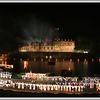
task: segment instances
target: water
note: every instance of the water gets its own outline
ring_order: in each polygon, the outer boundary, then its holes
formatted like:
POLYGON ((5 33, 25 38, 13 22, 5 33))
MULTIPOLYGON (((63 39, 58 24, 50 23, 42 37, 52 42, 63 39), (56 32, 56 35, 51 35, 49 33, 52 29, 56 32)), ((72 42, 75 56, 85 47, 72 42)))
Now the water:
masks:
MULTIPOLYGON (((79 61, 73 61, 67 60, 65 61, 60 61, 55 63, 57 64, 53 65, 48 65, 48 62, 44 61, 45 62, 37 61, 28 61, 27 68, 26 68, 28 72, 31 71, 35 73, 56 73, 54 74, 59 75, 74 76, 85 76, 83 77, 88 76, 99 76, 100 74, 100 62, 94 61, 93 62, 91 61, 85 60, 87 61, 81 61, 77 62, 79 61)), ((17 70, 19 70, 25 71, 24 68, 25 64, 24 66, 24 61, 22 60, 23 61, 19 61, 21 62, 17 64, 15 62, 14 68, 15 66, 17 70)))

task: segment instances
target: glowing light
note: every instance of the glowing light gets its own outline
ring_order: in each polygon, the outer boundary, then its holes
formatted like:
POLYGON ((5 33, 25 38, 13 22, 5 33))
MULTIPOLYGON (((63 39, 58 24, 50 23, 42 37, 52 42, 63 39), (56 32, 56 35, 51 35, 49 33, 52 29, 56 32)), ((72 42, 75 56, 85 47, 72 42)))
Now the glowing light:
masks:
POLYGON ((48 57, 49 56, 46 56, 46 60, 48 57))
POLYGON ((72 59, 70 59, 70 62, 72 62, 72 59))
POLYGON ((78 57, 77 61, 79 62, 80 61, 78 57))
POLYGON ((28 61, 24 61, 24 69, 28 67, 28 61))
POLYGON ((99 61, 100 63, 100 59, 99 57, 99 61))
POLYGON ((50 60, 52 57, 53 56, 49 56, 50 60))
POLYGON ((83 51, 83 53, 88 53, 88 51, 83 51))
POLYGON ((70 66, 68 70, 70 71, 70 69, 71 71, 70 66))
POLYGON ((93 57, 92 59, 92 63, 94 61, 93 57))
MULTIPOLYGON (((48 43, 42 43, 44 44, 37 43, 33 43, 32 46, 30 42, 28 46, 24 46, 19 49, 20 52, 74 52, 75 45, 74 41, 54 41, 53 45, 52 42, 49 46, 48 43), (39 49, 40 48, 42 49, 39 49)), ((50 56, 50 60, 52 57, 53 56, 50 56)), ((46 59, 48 58, 47 56, 46 59)))

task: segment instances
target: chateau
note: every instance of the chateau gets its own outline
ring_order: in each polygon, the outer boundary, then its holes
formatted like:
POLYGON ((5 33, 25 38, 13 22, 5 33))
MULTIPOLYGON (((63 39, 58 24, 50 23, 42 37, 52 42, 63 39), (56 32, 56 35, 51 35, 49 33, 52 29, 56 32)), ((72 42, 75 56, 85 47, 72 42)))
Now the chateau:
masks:
POLYGON ((24 47, 19 48, 19 52, 74 52, 75 44, 75 42, 71 40, 58 40, 54 41, 50 43, 46 43, 40 42, 42 43, 37 42, 33 42, 29 43, 28 44, 23 46, 24 47))

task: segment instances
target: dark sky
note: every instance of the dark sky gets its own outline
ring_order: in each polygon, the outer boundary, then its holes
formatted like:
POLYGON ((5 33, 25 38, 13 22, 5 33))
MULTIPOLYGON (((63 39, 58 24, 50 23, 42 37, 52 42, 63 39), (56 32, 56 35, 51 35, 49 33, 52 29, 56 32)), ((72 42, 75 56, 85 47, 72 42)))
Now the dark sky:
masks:
POLYGON ((97 46, 99 48, 100 44, 100 40, 99 36, 100 32, 100 4, 93 3, 89 4, 90 3, 85 4, 81 3, 82 4, 72 3, 65 3, 60 4, 62 3, 55 4, 57 3, 42 4, 44 3, 38 4, 34 3, 28 4, 29 3, 19 4, 13 4, 7 3, 9 4, 2 4, 1 2, 0 7, 0 42, 1 50, 5 50, 16 49, 20 44, 25 42, 26 40, 31 41, 33 40, 40 41, 40 39, 50 41, 56 37, 65 38, 67 39, 70 38, 74 40, 79 43, 80 42, 78 45, 84 44, 84 46, 89 47, 93 47, 97 46), (59 32, 57 29, 59 26, 59 32))

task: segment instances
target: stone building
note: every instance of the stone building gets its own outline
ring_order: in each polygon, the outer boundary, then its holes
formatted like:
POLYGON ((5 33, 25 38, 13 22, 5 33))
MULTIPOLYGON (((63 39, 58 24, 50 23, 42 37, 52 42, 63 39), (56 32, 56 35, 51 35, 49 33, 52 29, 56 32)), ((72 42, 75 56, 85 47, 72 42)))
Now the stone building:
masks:
POLYGON ((74 52, 75 44, 75 42, 71 40, 72 41, 67 40, 69 41, 63 40, 58 40, 54 41, 50 43, 46 43, 40 42, 42 43, 37 42, 33 42, 26 45, 20 48, 19 49, 20 52, 74 52))

